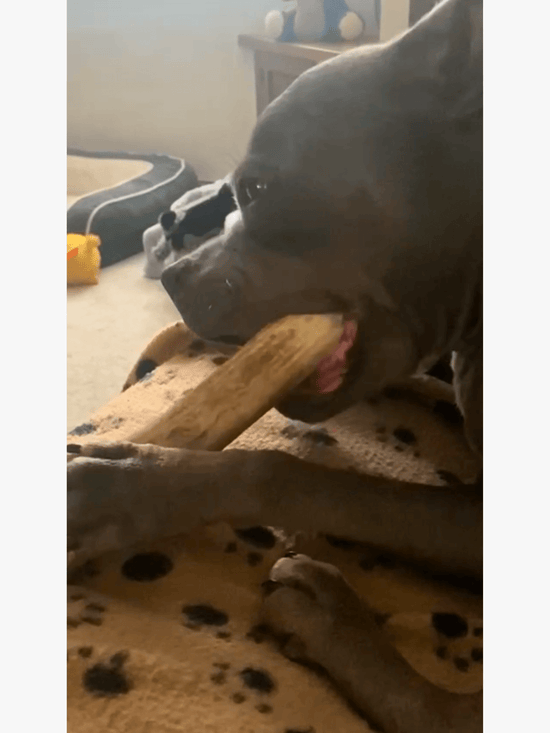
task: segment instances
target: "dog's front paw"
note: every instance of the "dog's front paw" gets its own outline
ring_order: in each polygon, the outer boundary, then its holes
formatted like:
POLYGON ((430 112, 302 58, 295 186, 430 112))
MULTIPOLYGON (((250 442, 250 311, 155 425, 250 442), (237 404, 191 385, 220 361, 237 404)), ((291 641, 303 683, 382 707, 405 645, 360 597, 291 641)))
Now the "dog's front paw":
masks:
POLYGON ((332 643, 335 629, 348 618, 364 612, 360 599, 336 567, 314 560, 304 555, 290 553, 275 564, 270 574, 270 578, 264 585, 265 595, 262 610, 262 619, 282 641, 282 650, 285 655, 297 661, 319 663, 326 656, 327 646, 332 643))
POLYGON ((122 549, 141 541, 154 539, 163 536, 163 520, 170 507, 161 489, 162 465, 160 450, 150 446, 140 446, 129 443, 114 443, 91 446, 68 446, 68 452, 81 455, 67 464, 67 516, 68 560, 70 566, 78 565, 105 552, 122 549))
POLYGON ((69 564, 77 564, 108 551, 115 550, 134 543, 139 539, 134 508, 135 501, 133 496, 141 481, 139 466, 130 459, 125 459, 118 461, 93 458, 78 458, 68 464, 67 471, 68 492, 67 499, 67 544, 69 564))

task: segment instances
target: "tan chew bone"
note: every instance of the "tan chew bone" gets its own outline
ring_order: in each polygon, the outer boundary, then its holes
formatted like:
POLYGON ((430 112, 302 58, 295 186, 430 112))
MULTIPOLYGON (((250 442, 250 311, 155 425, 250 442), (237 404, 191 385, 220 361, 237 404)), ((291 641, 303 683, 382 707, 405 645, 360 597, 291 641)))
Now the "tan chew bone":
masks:
POLYGON ((135 443, 148 443, 162 446, 206 450, 221 450, 255 422, 283 396, 313 372, 317 363, 336 348, 343 330, 343 319, 339 314, 289 316, 265 327, 222 366, 204 380, 191 392, 181 397, 162 415, 127 439, 135 443))

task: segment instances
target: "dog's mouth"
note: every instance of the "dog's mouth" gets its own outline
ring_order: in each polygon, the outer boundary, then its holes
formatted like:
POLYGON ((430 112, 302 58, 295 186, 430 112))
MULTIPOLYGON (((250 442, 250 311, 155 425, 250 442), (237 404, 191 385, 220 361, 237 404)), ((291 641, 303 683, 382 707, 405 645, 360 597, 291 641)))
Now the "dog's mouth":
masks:
POLYGON ((346 383, 348 375, 352 369, 357 350, 353 348, 357 340, 358 328, 357 322, 353 318, 345 319, 343 331, 337 346, 333 351, 318 362, 314 372, 295 389, 295 393, 315 395, 329 395, 337 391, 346 383))
MULTIPOLYGON (((319 361, 311 375, 289 392, 276 406, 279 411, 288 417, 308 422, 315 422, 327 419, 345 409, 358 400, 360 396, 355 394, 358 390, 358 384, 363 371, 364 357, 358 319, 345 315, 343 332, 335 349, 319 361)), ((244 344, 241 339, 229 336, 216 338, 217 345, 222 343, 233 349, 244 344)))

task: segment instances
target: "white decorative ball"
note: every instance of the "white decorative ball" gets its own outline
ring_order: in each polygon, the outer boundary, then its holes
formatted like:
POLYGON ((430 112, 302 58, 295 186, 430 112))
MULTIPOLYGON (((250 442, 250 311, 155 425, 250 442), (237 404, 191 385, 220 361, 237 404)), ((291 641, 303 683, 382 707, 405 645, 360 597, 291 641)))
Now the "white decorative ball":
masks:
POLYGON ((364 25, 360 17, 355 12, 349 12, 344 15, 339 24, 339 28, 340 34, 343 40, 350 41, 354 40, 360 36, 363 31, 364 25))
POLYGON ((268 12, 265 19, 265 30, 268 37, 276 40, 281 36, 284 26, 284 17, 281 11, 273 10, 268 12))

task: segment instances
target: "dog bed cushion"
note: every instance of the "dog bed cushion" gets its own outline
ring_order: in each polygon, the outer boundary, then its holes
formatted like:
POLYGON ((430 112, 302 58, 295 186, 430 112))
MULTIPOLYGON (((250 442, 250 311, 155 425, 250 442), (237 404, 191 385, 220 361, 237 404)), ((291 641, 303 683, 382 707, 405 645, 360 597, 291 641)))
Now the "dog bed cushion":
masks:
MULTIPOLYGON (((68 724, 71 732, 138 733, 206 733, 366 733, 370 726, 356 715, 327 680, 283 657, 257 624, 262 584, 272 565, 289 547, 284 531, 264 526, 235 531, 223 523, 176 538, 105 556, 84 567, 68 589, 68 724)), ((273 409, 231 444, 232 448, 284 450, 324 465, 348 467, 415 482, 426 482, 450 491, 446 484, 472 480, 479 467, 458 428, 425 405, 394 396, 356 406, 316 427, 289 421, 273 409)), ((464 693, 478 691, 482 685, 482 605, 479 597, 426 579, 361 545, 323 538, 300 538, 297 550, 337 566, 377 613, 385 632, 413 667, 440 687, 464 693)), ((195 386, 228 357, 195 338, 180 321, 158 333, 142 353, 127 380, 123 392, 71 432, 69 443, 123 440, 166 410, 176 397, 195 386)))
POLYGON ((99 236, 101 241, 101 266, 105 267, 142 251, 142 233, 157 221, 158 217, 170 207, 171 203, 198 184, 194 170, 183 160, 169 156, 152 154, 148 155, 120 152, 89 152, 69 148, 67 163, 67 233, 94 234, 99 236))

